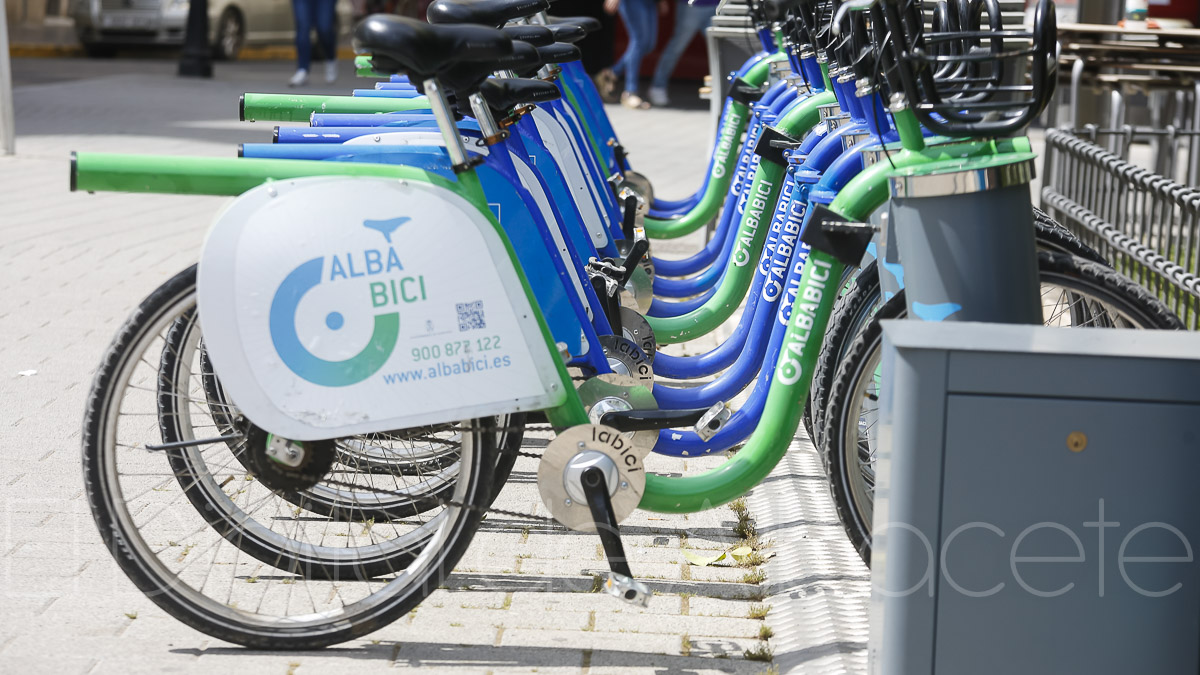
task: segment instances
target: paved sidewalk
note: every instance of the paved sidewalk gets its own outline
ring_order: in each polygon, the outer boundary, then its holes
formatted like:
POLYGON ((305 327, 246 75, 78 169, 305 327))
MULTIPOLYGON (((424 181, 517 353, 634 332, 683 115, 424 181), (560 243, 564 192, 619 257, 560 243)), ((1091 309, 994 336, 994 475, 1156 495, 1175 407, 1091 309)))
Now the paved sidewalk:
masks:
MULTIPOLYGON (((595 576, 604 570, 596 538, 533 522, 491 514, 448 584, 407 617, 364 639, 316 653, 255 652, 210 639, 166 615, 134 589, 100 543, 83 494, 79 463, 79 426, 92 373, 114 332, 137 302, 170 275, 195 261, 207 226, 225 198, 69 193, 66 180, 70 150, 231 156, 238 142, 269 141, 271 126, 236 122, 237 93, 281 89, 286 64, 220 64, 215 81, 177 80, 170 62, 19 61, 15 62, 18 156, 0 159, 0 288, 0 407, 0 650, 0 672, 47 673, 227 672, 366 672, 418 667, 446 673, 765 672, 773 664, 746 659, 747 650, 775 651, 776 662, 805 671, 839 672, 861 667, 861 633, 855 618, 848 638, 810 602, 808 613, 780 615, 787 597, 800 594, 815 602, 835 597, 851 615, 865 607, 862 564, 846 559, 813 453, 798 443, 789 462, 749 499, 751 513, 772 526, 761 533, 778 544, 764 580, 751 568, 687 565, 680 547, 719 550, 737 541, 738 517, 728 507, 686 517, 636 513, 624 527, 633 569, 657 592, 648 610, 636 610, 594 590, 595 576), (786 537, 820 538, 822 550, 840 550, 810 577, 783 577, 805 560, 784 557, 786 537), (767 521, 781 513, 767 499, 784 485, 802 487, 812 510, 801 522, 767 521), (794 654, 785 635, 808 635, 794 654), (760 619, 763 605, 779 605, 760 619)), ((662 197, 679 197, 699 183, 709 131, 706 111, 631 111, 615 108, 610 111, 639 168, 653 178, 662 197)), ((536 491, 536 464, 523 458, 496 506, 545 514, 536 491)), ((649 467, 662 472, 699 471, 716 460, 656 460, 649 467)), ((354 85, 348 75, 329 91, 346 91, 354 85)), ((684 239, 673 246, 695 248, 698 242, 684 239)))

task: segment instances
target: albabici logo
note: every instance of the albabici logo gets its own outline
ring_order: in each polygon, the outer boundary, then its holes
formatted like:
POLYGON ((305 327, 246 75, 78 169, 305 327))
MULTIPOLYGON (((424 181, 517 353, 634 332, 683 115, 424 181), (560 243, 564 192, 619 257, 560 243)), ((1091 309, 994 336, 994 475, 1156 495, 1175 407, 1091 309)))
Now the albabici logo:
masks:
MULTIPOLYGON (((356 256, 350 253, 317 257, 302 263, 286 276, 273 297, 269 314, 270 335, 275 349, 286 366, 298 376, 314 384, 333 387, 348 386, 362 381, 374 374, 388 361, 398 340, 400 316, 396 310, 374 315, 374 327, 370 340, 357 354, 345 360, 331 361, 315 356, 304 346, 296 327, 297 310, 306 293, 322 283, 385 275, 391 278, 361 285, 370 291, 372 307, 394 306, 425 299, 424 277, 397 277, 394 273, 404 269, 394 248, 390 246, 394 231, 411 219, 406 216, 383 220, 365 220, 362 226, 378 231, 389 245, 384 249, 366 249, 356 256)), ((326 314, 324 321, 327 328, 336 332, 344 326, 345 318, 341 312, 334 310, 326 314)))

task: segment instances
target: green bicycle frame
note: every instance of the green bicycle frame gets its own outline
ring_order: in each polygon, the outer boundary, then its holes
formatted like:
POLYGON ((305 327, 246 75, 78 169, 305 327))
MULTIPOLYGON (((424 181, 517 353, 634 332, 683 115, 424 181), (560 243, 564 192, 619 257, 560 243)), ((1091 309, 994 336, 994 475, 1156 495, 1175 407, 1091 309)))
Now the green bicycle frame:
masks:
MULTIPOLYGON (((724 277, 711 298, 695 310, 676 317, 647 317, 659 344, 679 343, 704 335, 714 330, 731 316, 741 304, 753 279, 755 264, 765 242, 770 220, 781 190, 786 167, 769 161, 757 163, 752 181, 746 189, 746 208, 742 215, 736 235, 734 254, 730 258, 724 277)), ((778 128, 786 134, 799 137, 815 126, 819 120, 818 107, 835 101, 833 93, 827 91, 812 95, 791 110, 778 121, 778 128)))
MULTIPOLYGON (((178 157, 82 153, 72 158, 72 187, 76 190, 237 196, 265 182, 311 176, 370 176, 428 181, 461 193, 490 216, 473 171, 462 172, 454 183, 421 170, 403 166, 236 158, 178 157)), ((715 507, 734 499, 758 483, 773 468, 786 449, 787 443, 799 422, 801 406, 794 403, 807 392, 808 381, 783 382, 778 372, 767 402, 763 423, 751 438, 748 446, 720 467, 700 476, 674 478, 649 474, 641 508, 663 512, 690 512, 715 507)), ((785 339, 785 354, 795 350, 809 334, 818 339, 831 312, 841 268, 833 263, 827 276, 809 280, 810 271, 822 267, 821 262, 807 266, 804 277, 811 288, 824 278, 833 279, 819 309, 800 307, 805 291, 801 291, 793 308, 794 318, 785 339), (816 317, 820 324, 804 328, 799 313, 816 317)), ((559 386, 569 394, 560 405, 546 412, 549 422, 559 428, 591 423, 564 366, 558 362, 559 386)), ((548 348, 555 352, 548 329, 540 312, 536 312, 548 348)), ((532 293, 518 265, 518 271, 527 295, 532 293)), ((504 237, 510 257, 515 255, 504 237)), ((823 254, 814 252, 809 263, 823 254)), ((808 358, 815 362, 815 349, 808 358)), ((802 372, 808 372, 812 365, 805 365, 802 372)))
POLYGON ((308 123, 313 113, 366 114, 401 112, 413 110, 428 110, 431 106, 426 96, 407 98, 388 98, 318 95, 266 94, 248 93, 243 95, 240 106, 240 118, 244 121, 271 121, 308 123))
MULTIPOLYGON (((751 109, 745 104, 734 100, 729 107, 723 124, 717 136, 718 147, 728 147, 723 156, 719 156, 712 166, 707 187, 699 203, 680 218, 666 219, 645 217, 644 224, 646 235, 653 239, 666 239, 683 237, 707 225, 719 212, 736 168, 739 142, 748 127, 751 109)), ((774 54, 761 60, 751 67, 743 79, 752 86, 761 86, 767 82, 771 63, 786 59, 785 54, 774 54)))

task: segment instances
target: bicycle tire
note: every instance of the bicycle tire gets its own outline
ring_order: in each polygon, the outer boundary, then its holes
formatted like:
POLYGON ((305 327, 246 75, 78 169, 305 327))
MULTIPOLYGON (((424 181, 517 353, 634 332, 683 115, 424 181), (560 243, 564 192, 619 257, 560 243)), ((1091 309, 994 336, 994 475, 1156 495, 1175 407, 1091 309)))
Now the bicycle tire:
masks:
MULTIPOLYGON (((153 466, 161 460, 142 446, 158 422, 137 416, 131 420, 133 444, 120 442, 127 439, 120 427, 126 392, 132 405, 139 398, 152 400, 154 388, 126 386, 156 381, 157 363, 147 373, 139 356, 159 341, 181 308, 194 306, 194 266, 176 276, 147 297, 123 325, 105 355, 91 385, 82 432, 82 468, 89 505, 103 541, 120 568, 150 600, 183 623, 216 638, 259 649, 315 649, 365 635, 404 615, 441 584, 465 551, 481 519, 482 510, 450 506, 418 563, 389 580, 348 582, 337 588, 332 582, 238 576, 238 572, 265 567, 246 566, 236 553, 230 571, 228 599, 239 589, 262 590, 258 605, 223 602, 204 594, 208 574, 198 588, 182 576, 187 567, 210 553, 201 550, 175 575, 157 555, 155 546, 174 557, 179 542, 166 541, 164 532, 154 533, 154 545, 147 541, 151 521, 168 510, 131 509, 126 499, 153 498, 154 487, 175 485, 171 473, 155 474, 148 481, 139 474, 118 474, 118 455, 132 458, 139 468, 153 466), (263 613, 278 606, 279 593, 285 593, 284 613, 293 602, 294 584, 304 584, 314 608, 279 617, 263 613), (319 584, 316 597, 325 598, 318 604, 308 583, 319 584), (265 607, 268 589, 276 591, 269 606, 265 607), (125 490, 150 485, 140 494, 125 490)), ((455 498, 465 505, 485 504, 492 486, 488 478, 495 461, 494 436, 475 426, 465 437, 455 498)), ((171 519, 197 515, 187 506, 171 511, 171 519)), ((220 556, 223 538, 217 535, 213 558, 220 556)), ((295 602, 304 602, 304 594, 294 592, 295 602)), ((178 559, 181 563, 191 549, 185 548, 178 559)), ((208 529, 202 522, 198 535, 208 529)))
MULTIPOLYGON (((873 379, 881 348, 882 336, 881 321, 902 318, 906 315, 905 294, 901 292, 884 304, 850 346, 838 367, 830 393, 825 419, 824 446, 821 450, 829 486, 838 517, 852 544, 866 564, 870 565, 870 518, 874 507, 866 508, 866 479, 859 481, 864 467, 851 460, 851 452, 857 462, 870 463, 873 451, 862 447, 870 441, 856 434, 852 439, 850 428, 859 429, 865 416, 859 405, 861 400, 877 401, 863 384, 868 372, 873 379)), ((1102 264, 1065 254, 1042 252, 1039 256, 1039 271, 1042 284, 1063 289, 1062 294, 1088 298, 1109 308, 1108 313, 1124 317, 1128 328, 1179 330, 1184 326, 1160 301, 1129 278, 1102 264)), ((1099 312, 1092 310, 1086 313, 1068 312, 1073 326, 1082 318, 1090 319, 1099 312)), ((1113 327, 1110 322, 1101 322, 1098 327, 1113 327)), ((1049 317, 1052 324, 1060 317, 1056 314, 1049 317)))

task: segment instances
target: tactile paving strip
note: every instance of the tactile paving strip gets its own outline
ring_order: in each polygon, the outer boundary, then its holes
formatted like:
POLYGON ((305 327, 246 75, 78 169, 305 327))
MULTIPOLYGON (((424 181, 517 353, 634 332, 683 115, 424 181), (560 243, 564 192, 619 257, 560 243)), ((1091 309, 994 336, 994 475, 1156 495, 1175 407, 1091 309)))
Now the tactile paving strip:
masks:
POLYGON ((835 512, 819 457, 810 442, 802 436, 797 438, 774 472, 746 499, 761 538, 774 541, 771 550, 776 554, 766 564, 768 599, 771 609, 767 622, 775 632, 770 641, 779 671, 821 674, 865 673, 868 630, 869 572, 847 539, 835 512))

